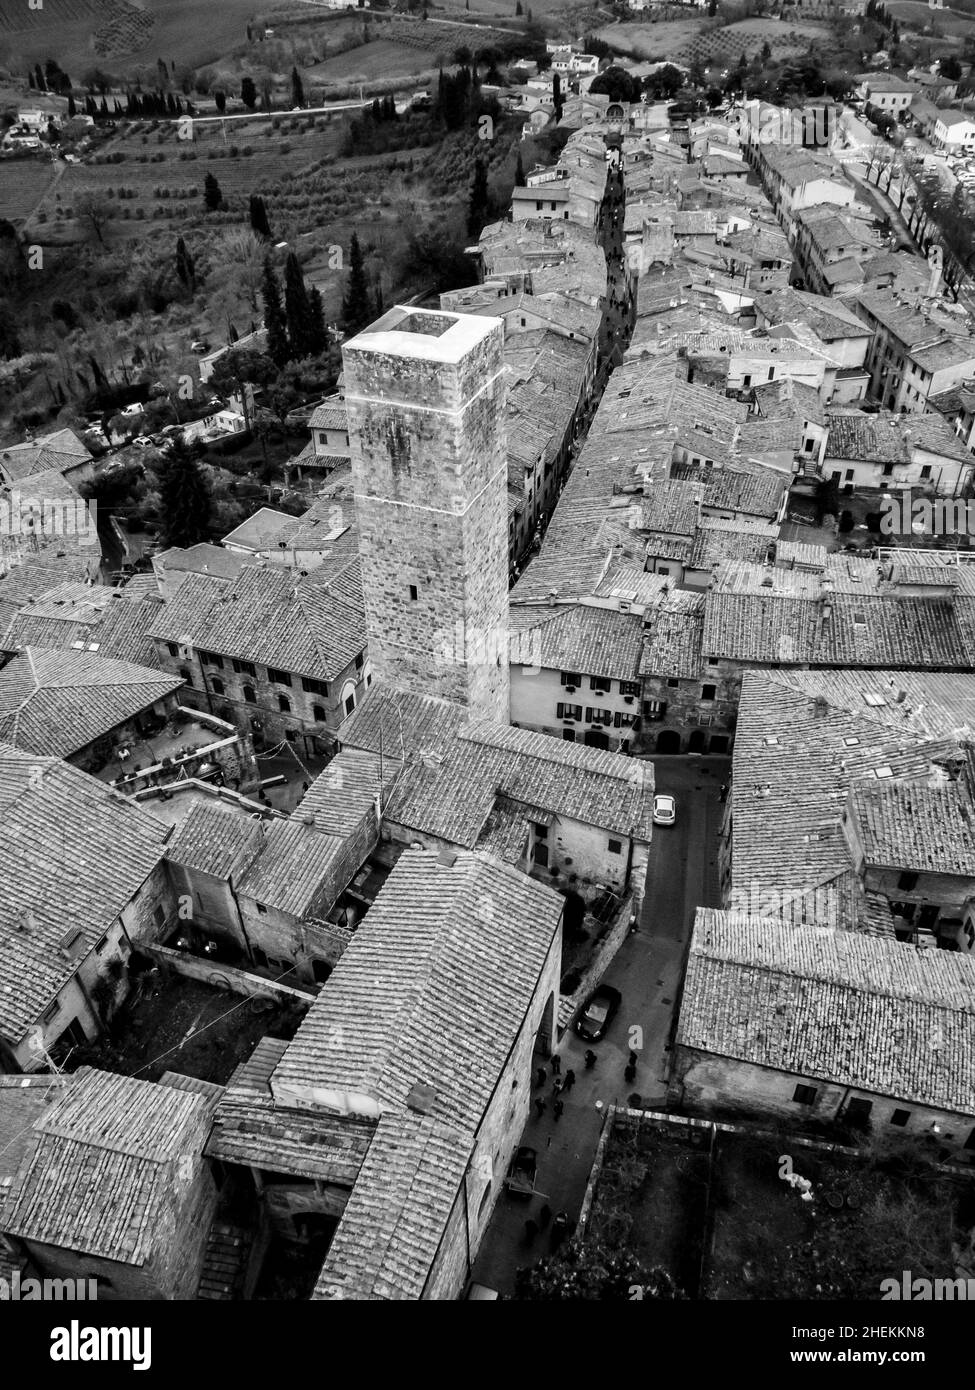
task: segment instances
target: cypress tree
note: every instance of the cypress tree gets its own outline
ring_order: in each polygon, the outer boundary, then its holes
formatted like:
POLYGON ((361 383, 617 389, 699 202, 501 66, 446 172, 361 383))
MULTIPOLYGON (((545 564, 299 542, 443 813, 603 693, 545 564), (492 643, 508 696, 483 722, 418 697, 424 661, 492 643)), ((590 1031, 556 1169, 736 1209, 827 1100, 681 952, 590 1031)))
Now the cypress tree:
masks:
POLYGON ((182 236, 177 238, 176 251, 176 271, 179 279, 191 291, 195 289, 195 266, 191 255, 186 246, 182 236))
POLYGON ((294 252, 290 250, 285 265, 285 286, 284 301, 289 343, 292 356, 300 359, 314 354, 313 345, 315 337, 310 300, 298 260, 294 252))
POLYGON ((257 195, 251 195, 249 205, 250 225, 255 234, 266 239, 270 239, 271 233, 265 204, 263 198, 257 195))
POLYGON ((177 435, 164 461, 157 470, 160 498, 161 527, 165 546, 187 547, 209 539, 212 498, 210 488, 197 460, 181 436, 177 435))
POLYGON ((213 174, 209 173, 204 178, 204 202, 207 210, 212 211, 221 207, 223 200, 218 181, 213 174))
POLYGON ((371 321, 372 312, 363 256, 357 235, 353 233, 350 245, 349 260, 349 279, 342 305, 343 322, 347 331, 352 333, 367 325, 371 321))
POLYGON ((489 207, 487 172, 486 163, 479 157, 475 162, 475 166, 470 195, 467 222, 468 235, 478 234, 486 221, 489 207))
POLYGON ((293 67, 291 75, 292 97, 292 107, 302 107, 304 104, 304 94, 302 81, 296 67, 293 67))
POLYGON ((514 181, 516 187, 525 187, 525 173, 520 149, 517 154, 515 177, 514 181))
POLYGON ((290 359, 292 354, 288 339, 287 327, 281 301, 280 289, 270 256, 264 262, 262 293, 264 308, 264 325, 267 332, 267 354, 280 370, 290 359))
POLYGON ((311 335, 310 343, 312 355, 318 355, 326 351, 328 344, 328 334, 325 319, 324 306, 321 294, 317 286, 312 286, 309 294, 311 335))

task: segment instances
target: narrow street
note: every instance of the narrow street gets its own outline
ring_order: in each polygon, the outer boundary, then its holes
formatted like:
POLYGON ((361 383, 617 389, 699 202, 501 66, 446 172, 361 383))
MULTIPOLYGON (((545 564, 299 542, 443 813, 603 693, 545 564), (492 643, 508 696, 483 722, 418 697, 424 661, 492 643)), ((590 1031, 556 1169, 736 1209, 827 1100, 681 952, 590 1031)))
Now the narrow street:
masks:
POLYGON ((678 756, 653 758, 658 791, 669 792, 677 799, 677 823, 671 828, 655 828, 649 861, 645 901, 638 929, 623 944, 603 979, 621 992, 623 1002, 605 1038, 593 1047, 599 1058, 591 1072, 585 1069, 585 1054, 590 1045, 568 1029, 558 1049, 563 1077, 570 1068, 575 1074, 576 1084, 562 1095, 565 1111, 559 1120, 554 1119, 551 1064, 543 1089, 533 1085, 532 1098, 543 1097, 547 1106, 541 1118, 532 1115, 519 1142, 538 1150, 537 1195, 531 1202, 502 1194, 476 1260, 473 1279, 512 1297, 516 1271, 549 1253, 551 1228, 541 1233, 529 1248, 525 1239, 525 1220, 530 1217, 537 1221, 544 1203, 555 1213, 564 1210, 572 1222, 577 1218, 609 1105, 623 1104, 636 1092, 644 1108, 659 1107, 665 1098, 670 1034, 683 974, 685 952, 696 907, 718 904, 717 845, 723 809, 719 797, 719 786, 730 777, 730 759, 678 756), (640 1054, 636 1080, 629 1085, 623 1076, 631 1045, 640 1054))

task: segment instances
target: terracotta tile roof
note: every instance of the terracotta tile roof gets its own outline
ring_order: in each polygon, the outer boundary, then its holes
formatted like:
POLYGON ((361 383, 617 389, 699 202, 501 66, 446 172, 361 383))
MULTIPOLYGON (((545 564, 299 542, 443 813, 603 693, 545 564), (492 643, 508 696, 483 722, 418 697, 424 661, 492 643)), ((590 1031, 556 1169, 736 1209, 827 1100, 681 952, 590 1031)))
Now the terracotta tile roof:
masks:
POLYGON ((245 566, 235 582, 224 582, 208 576, 190 575, 169 600, 151 635, 168 642, 184 642, 232 658, 247 660, 328 681, 337 677, 365 647, 366 633, 358 561, 333 575, 327 568, 313 570, 303 579, 284 568, 245 566))
POLYGON ((0 746, 0 814, 4 827, 4 894, 0 896, 0 1033, 17 1043, 75 971, 84 955, 71 960, 59 949, 71 929, 84 934, 87 953, 117 918, 163 856, 167 827, 146 811, 90 776, 56 760, 0 746))
POLYGON ((297 917, 323 916, 331 907, 344 882, 335 882, 337 867, 343 860, 344 841, 340 837, 324 834, 292 817, 288 820, 277 819, 262 825, 263 843, 236 883, 238 893, 284 913, 297 917))
POLYGON ((144 1265, 154 1254, 163 1260, 173 1253, 163 1247, 172 1221, 172 1210, 186 1184, 185 1162, 198 1163, 211 1118, 212 1102, 205 1097, 130 1077, 101 1072, 85 1067, 73 1074, 58 1100, 34 1124, 35 1146, 0 1207, 0 1228, 25 1239, 133 1265, 144 1265))
POLYGON ((784 1072, 970 1116, 975 1114, 975 963, 966 955, 935 950, 918 952, 915 947, 866 935, 802 930, 745 914, 697 909, 676 1044, 784 1072))
POLYGON ((163 673, 85 651, 51 650, 27 647, 0 670, 0 740, 32 753, 68 757, 181 688, 183 681, 163 673))
POLYGON ((544 618, 533 627, 522 629, 512 641, 509 654, 510 664, 561 670, 630 681, 636 677, 642 644, 642 623, 639 616, 586 606, 572 606, 544 618))
POLYGON ((327 399, 316 406, 309 419, 308 424, 309 429, 319 429, 347 431, 349 427, 346 404, 342 397, 333 397, 327 399))
POLYGON ((350 1187, 355 1183, 375 1131, 374 1123, 293 1108, 276 1107, 270 1089, 270 1077, 287 1049, 287 1041, 266 1037, 259 1042, 251 1055, 235 1069, 215 1110, 212 1130, 204 1152, 213 1159, 350 1187))
POLYGON ((33 440, 0 448, 0 469, 13 483, 51 470, 61 474, 90 460, 92 456, 87 448, 70 429, 65 429, 33 440))
POLYGON ((252 860, 263 842, 261 827, 249 818, 220 805, 197 802, 178 825, 166 847, 166 858, 170 863, 225 879, 238 876, 239 871, 252 860))
POLYGON ((868 415, 831 413, 825 458, 886 462, 910 462, 914 449, 918 448, 972 465, 972 456, 944 417, 935 413, 905 417, 889 412, 868 415))
POLYGON ((422 1300, 473 1151, 473 1138, 428 1117, 408 1113, 383 1115, 337 1229, 312 1296, 314 1300, 422 1300))
POLYGON ((703 619, 705 598, 703 594, 676 591, 654 610, 651 625, 647 628, 640 668, 641 676, 694 679, 701 677, 706 670, 702 650, 703 619))
POLYGON ((890 786, 858 786, 851 796, 851 808, 868 863, 908 871, 975 876, 975 817, 968 788, 964 783, 950 782, 934 786, 909 783, 890 786))
POLYGON ((281 1100, 294 1089, 312 1085, 319 1093, 331 1091, 371 1097, 381 1111, 403 1111, 417 1083, 434 1088, 430 1117, 472 1134, 478 1129, 526 1014, 559 927, 563 904, 560 895, 517 871, 476 854, 460 853, 451 865, 424 851, 408 850, 399 859, 272 1074, 272 1093, 281 1100))

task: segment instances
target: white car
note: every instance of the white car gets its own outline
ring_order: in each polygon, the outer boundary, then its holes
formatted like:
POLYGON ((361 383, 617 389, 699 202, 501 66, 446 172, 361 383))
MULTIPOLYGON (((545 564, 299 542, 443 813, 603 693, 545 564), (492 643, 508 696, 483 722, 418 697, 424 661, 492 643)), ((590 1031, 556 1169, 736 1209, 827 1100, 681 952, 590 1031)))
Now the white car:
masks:
POLYGON ((653 824, 661 826, 672 826, 676 819, 676 802, 673 796, 662 794, 654 796, 652 816, 653 824))

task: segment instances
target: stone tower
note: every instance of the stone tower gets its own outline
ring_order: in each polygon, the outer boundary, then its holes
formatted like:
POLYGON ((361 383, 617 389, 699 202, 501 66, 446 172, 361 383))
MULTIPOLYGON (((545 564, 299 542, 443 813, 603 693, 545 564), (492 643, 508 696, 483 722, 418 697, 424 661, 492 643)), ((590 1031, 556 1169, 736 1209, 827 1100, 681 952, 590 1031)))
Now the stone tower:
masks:
POLYGON ((505 392, 502 320, 396 307, 343 346, 345 387, 370 658, 377 679, 417 692, 455 700, 501 723, 509 723, 507 466, 504 418, 505 392))

